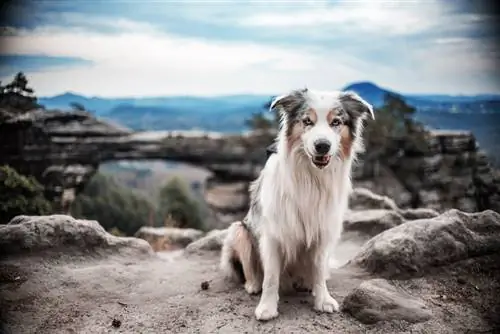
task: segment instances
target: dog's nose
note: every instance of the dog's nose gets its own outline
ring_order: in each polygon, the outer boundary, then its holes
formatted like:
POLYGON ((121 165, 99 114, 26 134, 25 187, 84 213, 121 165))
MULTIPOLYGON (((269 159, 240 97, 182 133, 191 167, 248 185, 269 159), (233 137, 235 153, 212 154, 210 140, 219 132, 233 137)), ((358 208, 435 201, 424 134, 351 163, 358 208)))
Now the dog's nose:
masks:
POLYGON ((315 151, 319 154, 323 155, 328 153, 330 149, 331 145, 329 141, 320 139, 314 142, 315 151))

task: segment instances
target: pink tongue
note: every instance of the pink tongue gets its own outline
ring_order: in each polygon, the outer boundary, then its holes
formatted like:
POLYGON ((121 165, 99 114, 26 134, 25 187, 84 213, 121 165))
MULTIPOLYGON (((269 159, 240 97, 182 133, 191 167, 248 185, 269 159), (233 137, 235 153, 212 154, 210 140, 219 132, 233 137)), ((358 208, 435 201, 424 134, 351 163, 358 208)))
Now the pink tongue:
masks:
POLYGON ((323 156, 322 158, 321 156, 321 161, 324 162, 328 162, 329 160, 329 156, 323 156))

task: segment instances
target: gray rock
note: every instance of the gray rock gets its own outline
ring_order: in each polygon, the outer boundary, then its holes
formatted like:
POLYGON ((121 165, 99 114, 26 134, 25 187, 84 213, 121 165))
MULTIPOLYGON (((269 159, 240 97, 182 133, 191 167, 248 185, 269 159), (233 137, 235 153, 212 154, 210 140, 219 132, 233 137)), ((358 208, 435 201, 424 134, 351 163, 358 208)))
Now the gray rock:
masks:
POLYGON ((176 248, 182 248, 203 236, 204 232, 200 230, 189 228, 163 227, 155 227, 143 226, 136 232, 134 236, 145 240, 150 244, 155 251, 169 250, 176 248))
POLYGON ((350 197, 350 208, 354 210, 359 209, 382 209, 397 210, 398 207, 394 201, 388 197, 379 195, 366 188, 359 187, 352 190, 350 197))
POLYGON ((48 251, 63 252, 65 254, 109 251, 139 254, 153 254, 152 250, 148 243, 141 239, 126 237, 116 237, 108 233, 104 229, 97 221, 85 220, 78 220, 66 215, 52 215, 50 216, 17 216, 8 224, 0 227, 0 253, 4 256, 48 251))
POLYGON ((387 278, 417 276, 423 274, 429 267, 444 265, 473 256, 486 255, 500 251, 500 214, 490 210, 477 213, 465 213, 454 209, 446 212, 437 217, 430 219, 422 219, 408 222, 381 233, 367 242, 360 251, 346 266, 359 267, 368 272, 387 278))
POLYGON ((432 316, 431 312, 422 301, 397 288, 384 279, 374 279, 361 283, 359 287, 350 292, 343 301, 342 310, 350 314, 361 322, 367 324, 373 324, 381 321, 400 320, 404 320, 411 323, 423 322, 429 320, 432 316))
POLYGON ((202 253, 206 251, 216 251, 221 250, 224 239, 227 234, 227 229, 222 230, 214 230, 210 231, 207 235, 189 244, 185 249, 187 253, 202 253))
POLYGON ((372 237, 384 231, 399 225, 406 221, 399 213, 395 211, 379 209, 377 210, 369 210, 351 211, 347 212, 344 222, 344 232, 356 232, 367 236, 372 237))
POLYGON ((425 208, 419 208, 417 209, 406 209, 400 210, 398 211, 400 215, 404 217, 407 220, 413 220, 431 218, 437 217, 439 214, 436 210, 425 208))

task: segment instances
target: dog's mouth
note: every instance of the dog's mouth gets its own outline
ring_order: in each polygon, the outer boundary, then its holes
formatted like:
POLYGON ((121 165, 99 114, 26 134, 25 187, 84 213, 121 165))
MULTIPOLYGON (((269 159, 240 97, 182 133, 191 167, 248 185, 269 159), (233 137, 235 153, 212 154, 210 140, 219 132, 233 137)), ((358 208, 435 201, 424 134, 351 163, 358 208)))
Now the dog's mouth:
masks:
POLYGON ((317 155, 312 157, 312 162, 316 167, 321 169, 325 167, 330 163, 331 157, 330 155, 317 155))

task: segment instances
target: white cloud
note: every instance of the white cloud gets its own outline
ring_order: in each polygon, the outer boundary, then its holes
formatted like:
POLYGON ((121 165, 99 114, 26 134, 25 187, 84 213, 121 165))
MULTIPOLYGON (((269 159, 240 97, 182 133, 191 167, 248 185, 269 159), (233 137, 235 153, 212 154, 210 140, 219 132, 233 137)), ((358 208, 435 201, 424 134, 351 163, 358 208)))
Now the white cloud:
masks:
POLYGON ((349 31, 353 33, 362 32, 372 34, 403 35, 427 31, 436 26, 439 22, 441 12, 441 7, 432 1, 420 2, 418 8, 414 2, 379 1, 375 0, 367 1, 350 1, 339 2, 334 6, 299 6, 289 11, 277 11, 270 13, 258 13, 238 21, 242 26, 261 27, 313 29, 319 27, 334 27, 343 31, 349 31))
MULTIPOLYGON (((234 16, 233 20, 249 27, 265 27, 272 34, 279 30, 289 32, 302 30, 303 36, 336 32, 340 36, 350 39, 352 45, 348 48, 344 45, 333 46, 320 43, 304 45, 296 40, 297 47, 290 47, 240 41, 221 41, 168 34, 160 31, 150 24, 123 19, 112 19, 92 16, 90 21, 80 14, 62 13, 53 21, 66 21, 68 26, 41 26, 33 30, 24 29, 0 38, 3 54, 75 57, 88 60, 91 64, 43 69, 35 72, 26 72, 39 95, 51 95, 70 90, 89 95, 113 96, 208 95, 247 93, 272 94, 303 86, 321 89, 337 89, 353 81, 366 80, 403 92, 467 93, 500 92, 500 83, 492 76, 498 55, 493 45, 486 46, 460 35, 435 37, 430 41, 417 41, 407 37, 402 44, 393 43, 389 35, 403 35, 430 30, 438 22, 448 22, 448 18, 438 15, 443 10, 426 2, 424 8, 434 8, 417 12, 414 5, 376 2, 359 6, 359 2, 347 2, 333 9, 315 5, 291 6, 289 10, 263 14, 261 10, 249 16, 234 16), (88 25, 115 28, 113 33, 106 33, 93 29, 89 30, 88 25), (391 57, 373 56, 379 50, 391 57), (367 33, 358 34, 361 29, 367 33)), ((467 16, 460 24, 477 20, 467 16)), ((221 14, 217 11, 218 20, 221 14)))
POLYGON ((91 61, 92 65, 83 65, 75 67, 46 69, 28 74, 32 84, 40 95, 54 94, 63 91, 70 90, 92 95, 114 95, 215 94, 244 92, 265 93, 289 89, 307 84, 318 84, 332 89, 358 77, 360 73, 347 58, 340 55, 338 61, 332 61, 331 54, 328 58, 318 53, 252 43, 227 43, 177 37, 161 33, 126 32, 119 34, 109 34, 52 27, 46 27, 33 30, 23 30, 13 36, 2 36, 0 42, 4 47, 3 53, 15 55, 33 55, 75 57, 91 61))

